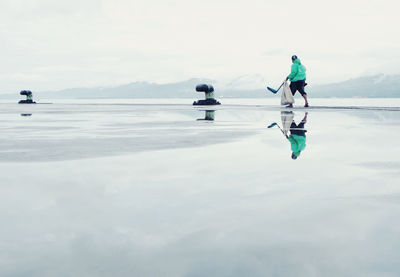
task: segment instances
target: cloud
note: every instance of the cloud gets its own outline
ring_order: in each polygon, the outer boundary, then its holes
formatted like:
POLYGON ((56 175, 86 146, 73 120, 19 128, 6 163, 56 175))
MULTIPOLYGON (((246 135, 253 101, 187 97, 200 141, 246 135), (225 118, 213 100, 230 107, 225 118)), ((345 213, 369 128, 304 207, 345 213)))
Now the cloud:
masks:
POLYGON ((269 78, 279 80, 288 73, 290 65, 289 57, 294 53, 300 55, 309 69, 310 81, 330 81, 354 76, 380 64, 391 61, 390 55, 380 53, 396 53, 400 43, 400 38, 394 35, 400 22, 396 14, 399 4, 395 1, 386 1, 384 5, 377 1, 362 2, 341 0, 334 4, 311 0, 300 3, 293 1, 254 1, 250 4, 244 0, 230 1, 188 1, 174 0, 166 1, 154 0, 150 2, 121 0, 56 1, 42 0, 30 2, 4 0, 0 7, 0 13, 3 23, 0 27, 0 34, 3 39, 0 49, 4 56, 0 72, 2 81, 0 91, 14 90, 21 86, 44 90, 89 85, 88 78, 96 78, 96 74, 90 75, 83 72, 109 72, 110 79, 101 74, 97 75, 96 84, 101 85, 126 81, 129 71, 131 80, 166 81, 177 81, 196 76, 216 79, 231 78, 252 73, 261 74, 269 78), (18 82, 8 77, 15 74, 35 75, 40 69, 49 68, 47 72, 42 71, 42 81, 28 82, 22 80, 18 82), (79 68, 79 71, 52 72, 51 67, 64 68, 79 68), (366 57, 360 57, 360 53, 371 53, 366 57), (381 49, 377 54, 373 49, 381 49), (63 74, 62 81, 58 75, 63 74))

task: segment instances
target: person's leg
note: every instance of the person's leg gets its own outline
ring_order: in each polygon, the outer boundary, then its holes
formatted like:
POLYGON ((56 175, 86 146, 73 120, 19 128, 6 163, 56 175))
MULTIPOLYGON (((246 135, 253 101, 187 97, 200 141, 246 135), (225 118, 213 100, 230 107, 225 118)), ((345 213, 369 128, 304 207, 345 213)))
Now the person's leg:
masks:
POLYGON ((302 95, 305 101, 305 107, 309 107, 307 96, 308 95, 304 94, 302 95))
POLYGON ((306 92, 305 93, 304 88, 305 82, 303 81, 299 87, 299 91, 302 96, 303 97, 305 101, 305 106, 303 107, 307 107, 309 106, 306 92))
POLYGON ((289 86, 293 96, 294 96, 297 90, 297 84, 296 86, 297 82, 291 82, 289 86))
POLYGON ((297 126, 293 120, 293 122, 290 127, 290 132, 293 136, 294 135, 304 136, 306 131, 304 128, 304 123, 299 123, 297 126))
MULTIPOLYGON (((297 82, 291 82, 289 86, 292 94, 294 96, 296 92, 298 89, 297 82)), ((293 104, 290 104, 285 107, 292 108, 293 106, 293 104)))
POLYGON ((304 123, 308 122, 307 121, 308 112, 305 112, 304 118, 303 118, 301 122, 304 123))

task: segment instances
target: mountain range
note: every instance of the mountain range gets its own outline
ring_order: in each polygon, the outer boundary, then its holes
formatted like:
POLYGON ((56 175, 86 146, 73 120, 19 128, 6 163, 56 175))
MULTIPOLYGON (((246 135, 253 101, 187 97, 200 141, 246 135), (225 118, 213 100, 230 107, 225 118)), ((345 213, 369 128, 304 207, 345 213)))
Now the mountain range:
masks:
MULTIPOLYGON (((274 95, 266 90, 267 81, 261 75, 245 75, 224 83, 208 79, 195 78, 180 82, 165 84, 161 84, 146 82, 135 82, 123 85, 110 87, 76 88, 72 88, 58 91, 38 92, 33 92, 35 99, 91 99, 96 98, 100 99, 117 98, 203 98, 203 93, 194 91, 197 84, 204 83, 214 85, 216 98, 258 98, 273 97, 274 95)), ((375 98, 387 98, 400 97, 400 75, 379 75, 360 77, 341 82, 321 85, 315 85, 309 84, 306 88, 307 93, 312 97, 317 98, 325 98, 329 97, 346 98, 358 97, 375 98)), ((0 94, 0 98, 20 98, 19 94, 0 94)))

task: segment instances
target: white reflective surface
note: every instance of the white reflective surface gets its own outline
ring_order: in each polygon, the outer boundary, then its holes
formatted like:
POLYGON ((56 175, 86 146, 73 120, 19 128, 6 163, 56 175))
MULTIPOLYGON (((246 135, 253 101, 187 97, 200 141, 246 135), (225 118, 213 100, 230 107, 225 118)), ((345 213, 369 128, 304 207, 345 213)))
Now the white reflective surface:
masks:
MULTIPOLYGON (((202 120, 206 115, 205 108, 182 103, 177 105, 165 104, 121 104, 120 100, 111 104, 80 101, 31 106, 0 104, 0 224, 0 276, 398 276, 400 272, 399 260, 400 204, 400 112, 398 108, 388 109, 381 107, 396 107, 391 99, 375 101, 375 108, 342 109, 334 100, 323 99, 320 106, 337 108, 308 108, 306 146, 297 160, 292 160, 290 144, 277 127, 267 128, 273 121, 281 125, 281 109, 270 102, 261 104, 256 100, 248 105, 226 104, 215 108, 214 121, 202 120)), ((306 110, 295 108, 294 119, 297 124, 303 119, 306 110)), ((374 102, 362 105, 355 99, 347 106, 372 107, 374 102)))

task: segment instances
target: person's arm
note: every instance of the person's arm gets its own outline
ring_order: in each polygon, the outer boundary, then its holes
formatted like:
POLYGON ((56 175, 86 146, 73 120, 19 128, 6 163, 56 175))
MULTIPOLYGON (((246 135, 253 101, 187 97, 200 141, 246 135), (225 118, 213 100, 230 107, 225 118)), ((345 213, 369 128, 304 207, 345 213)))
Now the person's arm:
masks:
POLYGON ((286 80, 290 79, 291 81, 298 73, 298 65, 294 64, 292 64, 291 68, 291 72, 287 78, 286 80))

